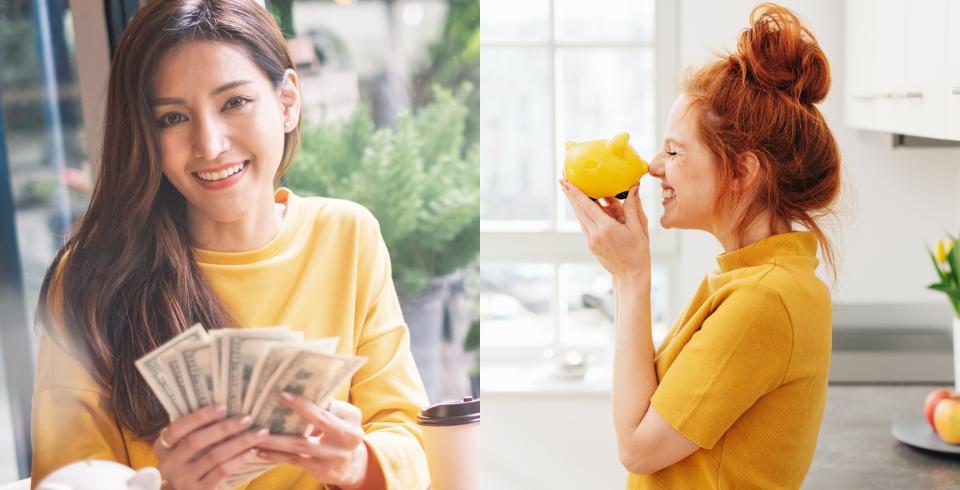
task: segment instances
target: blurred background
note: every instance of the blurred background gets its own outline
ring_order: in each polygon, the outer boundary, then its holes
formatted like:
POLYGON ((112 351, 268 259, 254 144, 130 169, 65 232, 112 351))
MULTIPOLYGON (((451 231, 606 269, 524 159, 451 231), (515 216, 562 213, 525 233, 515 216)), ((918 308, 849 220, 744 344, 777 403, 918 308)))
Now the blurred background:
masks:
MULTIPOLYGON (((377 216, 392 257, 395 280, 411 335, 413 352, 433 403, 479 392, 478 356, 479 140, 479 0, 261 0, 283 29, 301 80, 304 125, 301 151, 281 184, 302 195, 320 195, 350 199, 365 205, 377 216)), ((95 178, 109 59, 126 23, 142 4, 143 0, 1 0, 0 5, 0 361, 0 483, 29 475, 29 428, 35 344, 33 317, 43 276, 58 248, 85 210, 95 178)))
MULTIPOLYGON (((485 418, 481 451, 482 487, 487 489, 622 488, 627 475, 618 460, 611 408, 612 298, 610 278, 591 255, 566 202, 557 192, 566 141, 605 138, 626 130, 641 157, 650 160, 658 149, 682 71, 715 59, 714 53, 735 50, 737 37, 758 1, 738 0, 483 0, 480 19, 481 81, 486 91, 481 108, 481 254, 480 293, 482 384, 485 418)), ((950 307, 944 295, 926 287, 938 279, 924 246, 957 231, 960 210, 960 6, 947 0, 809 1, 776 2, 794 10, 811 29, 831 63, 832 86, 827 98, 819 107, 838 140, 844 163, 844 187, 838 207, 839 218, 823 223, 840 259, 839 282, 833 290, 834 339, 827 407, 816 454, 805 488, 957 488, 960 484, 960 464, 956 459, 912 450, 891 437, 891 425, 902 416, 922 414, 923 400, 934 384, 953 383, 950 307)), ((660 228, 659 180, 644 177, 640 195, 651 224, 653 339, 658 346, 723 249, 705 232, 660 228)), ((817 275, 831 284, 823 265, 817 275)))

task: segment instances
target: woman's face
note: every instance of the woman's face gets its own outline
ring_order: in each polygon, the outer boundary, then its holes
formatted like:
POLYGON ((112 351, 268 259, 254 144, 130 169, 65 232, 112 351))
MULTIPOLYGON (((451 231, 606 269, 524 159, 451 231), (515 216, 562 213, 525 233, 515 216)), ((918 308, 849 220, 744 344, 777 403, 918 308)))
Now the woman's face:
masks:
POLYGON ((685 95, 680 95, 670 111, 664 135, 663 148, 650 164, 649 171, 652 176, 660 180, 662 188, 673 190, 673 197, 665 189, 662 193, 664 210, 659 222, 663 228, 695 229, 714 232, 717 195, 717 159, 700 141, 696 125, 699 108, 689 106, 689 98, 685 95))
POLYGON ((299 108, 295 74, 291 69, 286 72, 285 86, 278 89, 250 59, 242 48, 229 43, 202 41, 181 43, 162 57, 153 84, 153 115, 159 128, 163 174, 186 199, 191 212, 201 212, 207 219, 223 223, 237 221, 256 205, 273 200, 273 182, 282 158, 285 134, 296 126, 299 108))

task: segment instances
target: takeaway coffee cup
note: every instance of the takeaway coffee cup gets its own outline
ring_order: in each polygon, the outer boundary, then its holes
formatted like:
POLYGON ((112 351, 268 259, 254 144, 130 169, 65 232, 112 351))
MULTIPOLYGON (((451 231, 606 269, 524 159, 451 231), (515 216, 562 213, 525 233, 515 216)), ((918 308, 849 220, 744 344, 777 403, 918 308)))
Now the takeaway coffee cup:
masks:
POLYGON ((424 410, 419 414, 417 420, 422 432, 431 480, 431 490, 477 490, 479 486, 479 451, 480 419, 480 400, 467 396, 461 401, 453 401, 440 403, 424 410))

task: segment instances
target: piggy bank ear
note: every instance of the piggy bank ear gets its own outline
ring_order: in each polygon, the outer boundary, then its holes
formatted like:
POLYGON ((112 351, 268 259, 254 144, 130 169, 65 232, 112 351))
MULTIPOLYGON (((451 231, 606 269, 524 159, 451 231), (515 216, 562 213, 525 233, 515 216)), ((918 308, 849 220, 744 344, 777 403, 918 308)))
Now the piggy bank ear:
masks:
POLYGON ((572 141, 567 141, 565 144, 565 149, 569 150, 572 147, 576 145, 576 143, 572 141))
POLYGON ((629 140, 629 134, 625 132, 618 134, 609 140, 607 144, 608 149, 612 152, 618 154, 622 154, 623 150, 627 145, 629 140))
POLYGON ((160 490, 162 480, 158 469, 153 467, 147 467, 137 471, 126 483, 129 490, 160 490))

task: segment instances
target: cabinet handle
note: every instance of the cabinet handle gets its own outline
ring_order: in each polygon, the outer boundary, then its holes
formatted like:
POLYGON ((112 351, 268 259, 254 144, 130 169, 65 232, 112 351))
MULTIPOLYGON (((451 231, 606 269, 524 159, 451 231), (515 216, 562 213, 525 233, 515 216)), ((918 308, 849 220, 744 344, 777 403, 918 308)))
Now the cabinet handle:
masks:
MULTIPOLYGON (((915 91, 909 91, 905 92, 891 92, 869 95, 854 96, 854 100, 868 101, 878 99, 890 99, 913 98, 923 98, 923 93, 915 91)), ((960 93, 960 87, 956 87, 953 93, 960 93)))

